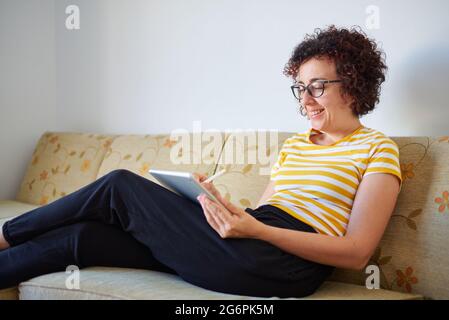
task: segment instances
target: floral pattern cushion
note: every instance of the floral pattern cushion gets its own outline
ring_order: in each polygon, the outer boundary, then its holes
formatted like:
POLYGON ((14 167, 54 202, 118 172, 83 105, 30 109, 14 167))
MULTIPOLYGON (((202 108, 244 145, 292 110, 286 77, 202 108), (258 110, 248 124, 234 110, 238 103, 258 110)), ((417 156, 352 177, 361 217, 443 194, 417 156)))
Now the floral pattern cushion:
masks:
POLYGON ((284 133, 254 132, 236 132, 232 133, 227 137, 225 146, 218 163, 218 171, 226 168, 226 174, 219 177, 213 182, 216 187, 224 197, 236 205, 242 208, 255 208, 270 180, 270 173, 272 165, 276 162, 279 152, 284 141, 294 133, 284 133), (244 159, 239 159, 238 156, 244 154, 244 159))
POLYGON ((116 169, 127 169, 148 179, 154 182, 159 183, 148 171, 151 168, 166 170, 171 170, 203 173, 210 176, 216 169, 216 163, 224 143, 225 134, 217 132, 200 136, 202 142, 197 143, 192 133, 188 133, 181 135, 162 134, 158 135, 125 135, 117 137, 108 148, 98 173, 98 178, 116 169), (197 147, 193 146, 195 142, 197 147))
MULTIPOLYGON (((449 145, 449 137, 432 138, 428 137, 392 137, 399 147, 401 167, 404 183, 397 204, 383 238, 369 263, 379 266, 380 272, 380 288, 410 293, 418 293, 434 299, 449 299, 449 257, 447 249, 449 245, 449 145)), ((347 271, 338 269, 332 278, 336 280, 360 284, 364 284, 367 276, 364 272, 347 271)))
POLYGON ((106 152, 110 146, 113 140, 114 136, 81 133, 45 132, 38 142, 16 198, 20 201, 40 205, 44 205, 60 198, 94 181, 95 181, 100 165, 106 152))

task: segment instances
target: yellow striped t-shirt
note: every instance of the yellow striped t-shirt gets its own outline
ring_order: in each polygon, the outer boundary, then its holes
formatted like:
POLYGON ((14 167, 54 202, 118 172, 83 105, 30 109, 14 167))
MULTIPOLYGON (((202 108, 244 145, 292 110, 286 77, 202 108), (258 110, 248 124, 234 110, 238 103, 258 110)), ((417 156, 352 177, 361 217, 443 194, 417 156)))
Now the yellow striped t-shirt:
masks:
POLYGON ((399 159, 399 151, 396 143, 380 132, 373 129, 361 126, 351 134, 331 145, 318 145, 310 141, 310 136, 320 132, 314 129, 310 129, 304 133, 298 133, 285 140, 278 157, 277 161, 273 166, 271 172, 271 178, 275 183, 275 194, 264 203, 277 207, 314 228, 319 233, 334 236, 341 236, 345 234, 357 188, 364 176, 375 173, 386 173, 396 175, 401 185, 402 181, 399 159))

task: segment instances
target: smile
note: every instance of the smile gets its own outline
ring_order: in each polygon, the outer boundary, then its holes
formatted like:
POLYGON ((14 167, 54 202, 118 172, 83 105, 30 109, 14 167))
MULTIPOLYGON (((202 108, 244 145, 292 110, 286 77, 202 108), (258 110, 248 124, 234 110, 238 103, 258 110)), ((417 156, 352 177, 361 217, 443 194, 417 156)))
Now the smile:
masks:
POLYGON ((325 108, 317 110, 316 110, 309 112, 310 117, 315 117, 321 114, 322 112, 323 114, 324 109, 325 108))

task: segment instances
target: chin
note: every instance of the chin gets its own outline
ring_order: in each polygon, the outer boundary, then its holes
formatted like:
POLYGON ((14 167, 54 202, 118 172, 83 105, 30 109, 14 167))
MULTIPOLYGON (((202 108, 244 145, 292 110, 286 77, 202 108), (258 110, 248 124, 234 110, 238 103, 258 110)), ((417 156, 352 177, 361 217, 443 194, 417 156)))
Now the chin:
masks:
POLYGON ((324 122, 323 120, 312 120, 311 118, 310 123, 311 127, 316 130, 321 131, 323 131, 324 127, 325 127, 324 122))
POLYGON ((324 129, 327 115, 327 111, 326 108, 323 107, 324 111, 317 117, 312 118, 308 113, 308 116, 311 127, 316 130, 322 131, 324 129))

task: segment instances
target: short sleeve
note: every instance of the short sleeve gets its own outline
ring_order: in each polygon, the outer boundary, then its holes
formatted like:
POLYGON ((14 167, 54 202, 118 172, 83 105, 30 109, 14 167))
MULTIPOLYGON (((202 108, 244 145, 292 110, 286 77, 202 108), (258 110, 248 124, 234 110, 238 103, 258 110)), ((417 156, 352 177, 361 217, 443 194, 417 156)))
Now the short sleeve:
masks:
POLYGON ((287 147, 290 143, 290 138, 286 139, 288 140, 285 140, 278 155, 277 160, 272 167, 271 172, 271 180, 274 180, 285 159, 287 155, 287 147))
POLYGON ((388 138, 380 141, 374 144, 370 152, 368 163, 364 175, 365 176, 376 173, 384 173, 391 174, 397 177, 400 184, 400 189, 402 186, 402 178, 399 159, 399 149, 395 142, 388 138))

